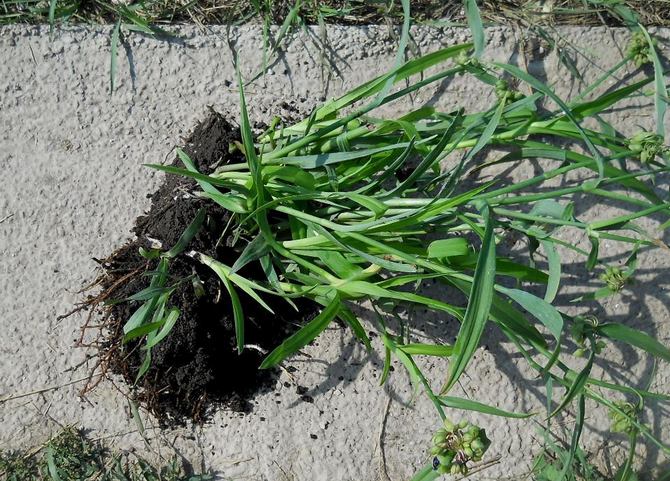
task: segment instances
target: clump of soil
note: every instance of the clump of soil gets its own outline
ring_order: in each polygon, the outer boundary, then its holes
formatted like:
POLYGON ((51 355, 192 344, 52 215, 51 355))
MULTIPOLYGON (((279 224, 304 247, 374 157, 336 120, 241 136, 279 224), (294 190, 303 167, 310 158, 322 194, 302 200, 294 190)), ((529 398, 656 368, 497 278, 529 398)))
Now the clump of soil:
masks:
MULTIPOLYGON (((237 352, 232 308, 227 292, 213 270, 183 253, 170 261, 168 285, 194 274, 200 279, 205 290, 205 296, 197 296, 192 281, 182 282, 171 297, 170 305, 179 308, 181 313, 169 336, 152 349, 152 362, 148 372, 138 383, 137 394, 141 403, 167 425, 190 418, 202 422, 215 404, 220 404, 237 411, 249 411, 251 395, 272 385, 271 372, 257 370, 265 351, 273 349, 303 321, 314 315, 315 306, 305 301, 297 305, 301 311, 297 312, 277 296, 264 298, 277 314, 272 315, 244 293, 239 291, 245 314, 245 343, 255 347, 245 349, 240 356, 237 352)), ((105 271, 100 281, 104 299, 123 299, 147 287, 150 281, 146 273, 157 268, 157 260, 149 261, 139 254, 139 247, 150 249, 157 240, 165 250, 174 245, 201 207, 206 208, 207 216, 202 228, 187 247, 186 252, 194 250, 215 258, 228 265, 233 264, 243 246, 233 246, 230 229, 226 229, 230 214, 211 201, 193 195, 200 190, 194 180, 180 176, 168 175, 163 185, 151 196, 152 204, 149 212, 137 219, 133 231, 136 236, 100 263, 105 271)), ((101 348, 101 358, 109 371, 122 375, 127 383, 133 385, 144 356, 141 341, 122 344, 123 326, 140 304, 131 301, 107 305, 101 348)), ((195 128, 184 149, 202 173, 209 173, 222 164, 245 162, 238 150, 229 148, 239 137, 239 131, 213 110, 209 117, 195 128)), ((256 262, 245 267, 240 273, 250 279, 264 279, 256 262)), ((182 166, 176 158, 173 165, 182 166)))

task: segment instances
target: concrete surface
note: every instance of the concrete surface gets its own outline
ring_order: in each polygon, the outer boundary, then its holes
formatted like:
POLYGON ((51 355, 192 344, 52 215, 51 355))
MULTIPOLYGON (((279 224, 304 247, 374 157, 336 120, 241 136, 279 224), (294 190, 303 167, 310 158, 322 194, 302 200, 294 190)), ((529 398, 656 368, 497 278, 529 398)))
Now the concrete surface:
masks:
MULTIPOLYGON (((46 27, 0 27, 0 168, 3 174, 0 200, 0 398, 63 384, 84 377, 84 352, 72 346, 83 317, 75 316, 59 322, 55 317, 70 310, 79 297, 76 291, 97 275, 92 257, 108 254, 126 239, 134 219, 148 207, 146 195, 155 189, 162 177, 140 164, 162 161, 211 106, 235 118, 238 99, 225 27, 202 32, 193 27, 180 27, 181 40, 166 42, 131 34, 119 55, 118 91, 108 94, 110 28, 68 28, 58 32, 50 43, 46 27)), ((380 351, 369 355, 346 332, 331 328, 312 346, 289 363, 298 369, 291 378, 283 372, 276 392, 258 395, 254 414, 243 416, 221 410, 208 425, 160 432, 148 416, 145 420, 156 456, 176 450, 195 464, 219 471, 221 479, 280 480, 406 480, 426 459, 425 452, 438 418, 424 396, 413 400, 406 374, 397 366, 388 386, 379 389, 380 351), (314 403, 299 402, 295 383, 309 387, 314 403), (391 407, 384 429, 382 421, 389 398, 391 407)), ((380 73, 392 64, 395 44, 385 28, 328 28, 328 57, 333 61, 332 78, 324 78, 316 30, 300 33, 267 76, 247 88, 252 118, 262 120, 287 113, 285 100, 304 113, 325 96, 333 96, 380 73)), ((60 425, 74 423, 92 429, 95 436, 109 438, 118 448, 144 448, 124 398, 106 383, 84 399, 77 398, 79 383, 0 403, 0 450, 42 443, 60 425)), ((491 328, 485 333, 488 349, 480 349, 462 382, 461 393, 509 410, 542 410, 543 388, 520 360, 506 354, 512 348, 491 328)), ((641 255, 641 274, 636 284, 601 306, 613 319, 628 322, 670 343, 668 254, 657 250, 641 255)), ((479 480, 522 479, 531 465, 529 454, 540 447, 535 422, 470 416, 486 428, 494 443, 489 458, 501 457, 497 464, 472 477, 479 480)), ((619 59, 629 33, 619 30, 566 28, 557 32, 588 55, 576 58, 581 72, 591 81, 619 59)), ((444 109, 462 105, 470 109, 484 109, 492 100, 489 90, 475 82, 460 78, 416 95, 414 105, 430 102, 444 109)), ((608 435, 605 411, 589 411, 584 443, 604 470, 620 464, 623 437, 608 435)), ((598 365, 595 375, 643 385, 651 364, 644 355, 612 344, 605 353, 609 362, 598 365)), ((531 72, 548 80, 564 98, 577 89, 556 54, 528 48, 531 72)), ((246 76, 260 67, 261 32, 255 27, 233 29, 246 76)), ((639 109, 618 109, 609 118, 627 134, 653 124, 651 100, 642 98, 639 109)), ((488 55, 497 60, 520 62, 517 33, 504 29, 490 29, 488 55)), ((415 45, 422 53, 467 39, 467 30, 414 30, 415 45)), ((662 407, 651 403, 644 419, 668 442, 668 419, 661 419, 662 407)), ((642 443, 637 462, 648 470, 661 469, 665 458, 642 443)), ((670 371, 661 364, 653 388, 670 393, 670 371)), ((445 373, 445 363, 431 360, 421 362, 436 381, 445 373)), ((617 206, 594 205, 584 215, 606 215, 617 206)), ((410 108, 409 99, 381 110, 387 114, 410 108)), ((658 34, 667 40, 668 30, 658 34)))

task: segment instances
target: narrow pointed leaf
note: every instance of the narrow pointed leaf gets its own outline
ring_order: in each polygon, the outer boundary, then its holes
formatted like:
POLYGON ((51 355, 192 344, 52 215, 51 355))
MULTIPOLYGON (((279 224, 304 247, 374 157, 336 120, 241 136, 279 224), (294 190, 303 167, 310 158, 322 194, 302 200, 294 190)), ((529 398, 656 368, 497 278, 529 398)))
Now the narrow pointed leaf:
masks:
POLYGON ((478 345, 489 315, 494 293, 496 261, 494 234, 494 222, 488 206, 483 214, 486 220, 486 228, 477 265, 464 319, 461 325, 454 348, 454 354, 450 364, 448 378, 442 390, 442 394, 446 393, 457 381, 472 357, 478 345))
POLYGON ((327 306, 314 319, 310 321, 297 332, 289 337, 266 357, 260 366, 260 369, 267 369, 275 366, 291 355, 308 344, 318 336, 338 314, 341 306, 341 301, 340 296, 336 294, 327 306))

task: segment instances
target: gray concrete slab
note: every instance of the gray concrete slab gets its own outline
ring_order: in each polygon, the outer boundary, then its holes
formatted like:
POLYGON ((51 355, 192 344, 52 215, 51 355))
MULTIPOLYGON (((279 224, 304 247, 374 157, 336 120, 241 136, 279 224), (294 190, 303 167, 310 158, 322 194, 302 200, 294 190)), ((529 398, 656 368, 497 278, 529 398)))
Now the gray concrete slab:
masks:
MULTIPOLYGON (((83 317, 56 320, 80 298, 76 291, 97 275, 92 257, 106 255, 127 238, 134 219, 148 207, 147 196, 163 178, 140 164, 162 161, 211 106, 235 119, 239 106, 231 55, 224 26, 203 32, 193 27, 179 27, 180 40, 167 42, 131 35, 119 54, 118 88, 109 94, 110 28, 66 28, 49 41, 47 27, 4 27, 0 29, 0 168, 4 175, 0 195, 0 327, 0 397, 68 383, 87 374, 76 368, 85 353, 72 347, 83 317)), ((379 389, 380 350, 368 355, 348 334, 333 327, 291 363, 298 369, 293 379, 283 373, 275 392, 257 396, 254 415, 243 416, 220 410, 207 425, 161 432, 147 415, 147 431, 155 456, 176 450, 195 463, 219 471, 222 479, 404 480, 427 459, 424 452, 438 421, 428 401, 420 396, 414 401, 407 377, 398 365, 389 385, 379 389), (293 382, 309 387, 314 403, 300 403, 293 382), (386 428, 381 428, 388 399, 391 403, 386 428)), ((395 44, 385 27, 354 28, 328 27, 326 56, 333 62, 331 78, 324 74, 316 29, 298 35, 265 77, 247 88, 252 118, 260 121, 295 110, 305 113, 321 99, 339 94, 382 72, 392 64, 395 44)), ((129 412, 126 400, 107 382, 83 400, 77 397, 80 382, 68 386, 0 404, 0 448, 16 448, 42 442, 60 426, 72 423, 92 429, 96 436, 109 437, 117 447, 145 449, 129 412)), ((461 393, 509 410, 542 410, 542 386, 520 362, 507 354, 512 349, 490 330, 486 333, 489 350, 479 349, 460 388, 461 393)), ((670 342, 668 254, 656 251, 641 255, 641 278, 628 292, 606 303, 604 310, 670 342)), ((540 447, 534 422, 475 416, 494 440, 490 455, 500 461, 472 479, 521 479, 530 467, 529 453, 540 447)), ((591 80, 619 60, 629 35, 625 30, 562 28, 557 33, 587 54, 576 59, 584 77, 591 80)), ((490 90, 470 80, 459 78, 384 108, 379 114, 394 114, 427 101, 441 108, 486 108, 493 100, 490 90)), ((584 442, 603 470, 619 464, 623 437, 607 435, 607 413, 590 410, 584 442)), ((578 89, 554 52, 528 51, 531 72, 548 80, 564 98, 578 89)), ((605 353, 632 385, 640 386, 651 365, 646 357, 612 346, 605 353)), ((609 117, 626 134, 654 124, 650 99, 639 99, 609 117)), ((259 28, 247 27, 233 30, 246 76, 259 69, 262 38, 259 28)), ((423 53, 467 39, 466 30, 414 29, 415 46, 423 53)), ((507 29, 490 29, 488 55, 495 60, 520 61, 517 34, 507 29)), ((651 470, 665 462, 658 450, 642 445, 637 463, 651 470)), ((651 405, 646 420, 668 442, 668 419, 661 419, 659 406, 651 405)), ((655 389, 670 393, 668 365, 659 367, 655 389)), ((436 380, 446 371, 444 362, 421 361, 436 380)), ((611 379, 612 373, 606 364, 597 366, 596 375, 611 379)), ((602 214, 613 206, 591 206, 588 215, 602 214)))

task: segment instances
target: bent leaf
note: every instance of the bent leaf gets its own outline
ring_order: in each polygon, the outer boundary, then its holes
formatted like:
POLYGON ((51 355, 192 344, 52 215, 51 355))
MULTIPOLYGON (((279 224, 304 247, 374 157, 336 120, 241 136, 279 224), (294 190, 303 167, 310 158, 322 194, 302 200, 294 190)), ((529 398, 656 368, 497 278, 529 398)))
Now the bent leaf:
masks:
POLYGON ((316 338, 339 313, 341 306, 341 301, 340 297, 337 293, 321 313, 303 327, 297 332, 289 337, 269 354, 260 365, 260 369, 267 369, 275 366, 281 362, 289 356, 308 344, 316 338))

